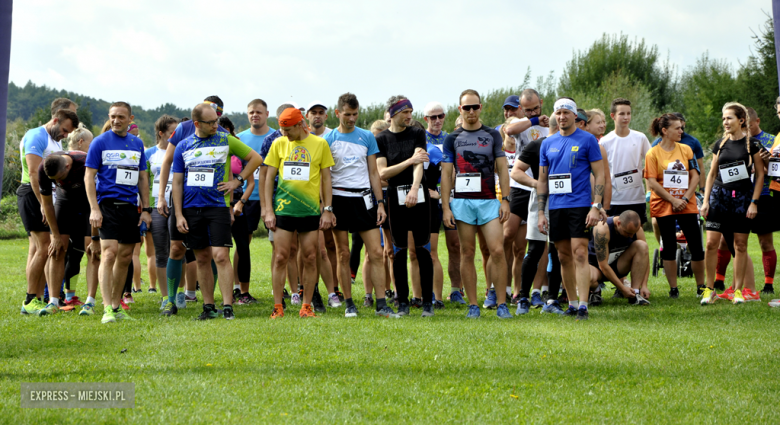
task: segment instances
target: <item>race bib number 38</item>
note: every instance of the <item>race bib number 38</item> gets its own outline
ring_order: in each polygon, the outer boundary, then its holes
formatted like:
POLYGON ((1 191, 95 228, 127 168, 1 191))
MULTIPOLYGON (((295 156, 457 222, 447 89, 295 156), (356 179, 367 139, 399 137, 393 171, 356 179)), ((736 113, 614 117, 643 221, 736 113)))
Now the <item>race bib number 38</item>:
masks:
POLYGON ((188 169, 187 186, 194 187, 212 187, 214 183, 214 168, 200 168, 194 167, 188 169))
POLYGON ((286 180, 305 181, 309 181, 310 173, 310 168, 309 163, 301 162, 295 162, 287 161, 283 163, 283 179, 286 180))
POLYGON ((551 174, 548 179, 549 191, 550 194, 567 194, 572 193, 571 174, 565 173, 567 174, 551 174))

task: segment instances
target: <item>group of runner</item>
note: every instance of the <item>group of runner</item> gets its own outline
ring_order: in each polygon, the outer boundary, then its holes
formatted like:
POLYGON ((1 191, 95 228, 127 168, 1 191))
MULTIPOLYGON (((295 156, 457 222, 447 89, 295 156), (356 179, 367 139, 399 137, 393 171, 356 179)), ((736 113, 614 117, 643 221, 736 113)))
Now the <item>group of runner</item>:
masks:
POLYGON ((677 298, 677 240, 684 237, 702 306, 724 298, 736 303, 760 300, 747 250, 748 234, 758 233, 765 275, 764 293, 772 293, 776 262, 772 235, 780 226, 770 215, 780 197, 780 142, 761 130, 756 111, 733 102, 723 106, 723 138, 712 145, 712 164, 705 174, 701 143, 685 132, 685 119, 679 112, 655 118, 649 131, 658 138, 652 145, 644 133, 630 129, 632 106, 627 99, 615 98, 608 113, 616 128, 604 136, 607 116, 600 110, 583 111, 571 97, 556 99, 551 117, 542 114, 543 100, 534 89, 507 98, 503 105, 505 122, 495 128, 483 124, 481 96, 474 90, 463 90, 458 99, 459 116, 453 133, 442 131, 446 110, 435 101, 424 107, 425 125, 413 119, 413 102, 401 95, 388 98, 385 117, 366 130, 356 126, 361 106, 353 93, 341 95, 333 112, 340 126, 327 129, 328 106, 318 100, 303 108, 292 102, 277 107, 278 131, 268 127, 268 103, 256 98, 246 106, 251 128, 236 135, 219 96, 209 96, 181 121, 165 114, 155 122, 156 145, 146 149, 134 126, 131 106, 124 102, 112 103, 103 133, 95 137, 78 122, 76 103, 64 98, 53 101, 51 121, 26 133, 20 145, 23 168, 22 184, 17 192, 19 212, 31 240, 26 268, 27 292, 21 313, 42 316, 80 307, 80 315, 95 314, 97 287, 101 288, 103 323, 128 320, 133 288, 133 254, 139 255, 142 236, 146 242, 151 277, 159 282, 161 315, 174 316, 201 292, 203 308, 197 319, 235 318, 233 306, 258 302, 249 292, 252 234, 262 223, 269 231, 274 319, 285 316, 287 298, 305 318, 327 311, 317 283, 322 279, 330 309, 344 307, 345 318, 359 316, 352 292, 363 246, 364 307, 372 307, 376 315, 395 318, 411 314, 411 307, 421 308, 423 318, 444 307, 444 272, 438 257, 438 236, 443 224, 449 262, 450 304, 468 304, 467 318, 480 318, 475 257, 479 245, 487 287, 482 308, 495 309, 499 318, 512 318, 508 305, 516 305, 516 316, 540 307, 542 312, 588 319, 589 306, 601 304, 605 282, 615 287, 615 296, 637 306, 649 304, 650 255, 643 227, 647 221, 647 202, 672 298, 677 298), (86 253, 87 299, 81 302, 71 284, 86 253), (733 286, 725 289, 725 271, 732 255, 735 259, 733 286), (218 285, 223 302, 217 309, 214 294, 218 285), (69 151, 63 151, 61 141, 67 137, 69 151), (706 242, 701 232, 706 217, 706 242))

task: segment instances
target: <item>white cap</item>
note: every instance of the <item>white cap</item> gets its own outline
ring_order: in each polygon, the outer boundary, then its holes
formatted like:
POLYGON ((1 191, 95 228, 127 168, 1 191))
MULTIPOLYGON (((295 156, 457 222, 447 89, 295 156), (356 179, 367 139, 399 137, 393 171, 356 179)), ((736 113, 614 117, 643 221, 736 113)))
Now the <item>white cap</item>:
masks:
POLYGON ((297 103, 297 102, 291 100, 287 102, 285 102, 290 104, 296 109, 302 109, 297 103))
POLYGON ((315 100, 310 103, 306 109, 306 112, 310 111, 312 108, 318 106, 324 108, 324 109, 327 113, 328 109, 328 107, 322 102, 318 100, 315 100))

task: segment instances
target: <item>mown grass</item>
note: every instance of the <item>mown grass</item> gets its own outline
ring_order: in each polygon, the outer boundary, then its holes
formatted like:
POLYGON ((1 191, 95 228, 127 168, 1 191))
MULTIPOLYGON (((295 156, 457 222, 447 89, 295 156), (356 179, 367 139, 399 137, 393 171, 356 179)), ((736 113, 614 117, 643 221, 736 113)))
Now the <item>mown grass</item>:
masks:
MULTIPOLYGON (((177 317, 165 320, 158 315, 156 295, 140 294, 131 312, 136 322, 101 325, 99 315, 85 318, 69 312, 43 318, 20 316, 26 249, 25 240, 0 241, 0 297, 5 300, 0 326, 0 423, 200 423, 211 422, 280 423, 285 422, 350 423, 558 423, 562 422, 657 423, 776 423, 780 422, 778 367, 780 310, 768 308, 765 302, 735 306, 725 302, 700 308, 692 279, 681 279, 681 298, 669 300, 665 278, 651 278, 652 305, 642 309, 605 297, 604 306, 593 308, 588 323, 537 313, 501 322, 490 310, 478 321, 465 320, 466 309, 448 306, 429 321, 421 319, 416 309, 411 317, 395 320, 378 318, 361 306, 358 320, 345 320, 342 309, 334 309, 314 320, 300 320, 292 307, 284 319, 270 322, 270 248, 266 238, 253 241, 253 292, 262 304, 236 307, 236 321, 217 320, 205 323, 192 321, 202 305, 190 306, 177 317), (137 406, 133 409, 44 410, 19 408, 21 382, 135 382, 137 406)), ((751 254, 760 259, 756 240, 751 238, 751 254)), ((355 299, 362 298, 362 285, 357 281, 355 299)), ((84 279, 79 280, 78 293, 85 294, 84 279)), ((763 276, 759 260, 756 276, 763 276)))

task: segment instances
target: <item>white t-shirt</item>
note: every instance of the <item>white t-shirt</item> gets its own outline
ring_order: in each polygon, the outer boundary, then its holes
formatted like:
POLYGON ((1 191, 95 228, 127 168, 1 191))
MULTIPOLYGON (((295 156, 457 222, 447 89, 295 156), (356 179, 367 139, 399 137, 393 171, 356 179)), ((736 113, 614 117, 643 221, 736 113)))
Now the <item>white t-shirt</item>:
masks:
POLYGON ((603 137, 600 141, 600 145, 604 147, 607 154, 612 182, 612 194, 611 205, 629 205, 645 203, 645 187, 642 180, 645 156, 651 147, 648 139, 642 132, 631 130, 627 137, 620 137, 613 131, 603 137))
MULTIPOLYGON (((512 137, 515 137, 516 145, 515 154, 513 158, 519 157, 525 147, 531 142, 540 138, 549 136, 549 128, 536 125, 537 126, 532 126, 521 133, 512 137)), ((533 188, 521 184, 510 178, 510 187, 515 188, 519 188, 524 190, 531 191, 533 188)), ((525 171, 527 175, 533 178, 533 174, 530 168, 525 171)), ((521 120, 516 118, 509 123, 513 123, 521 120)))

